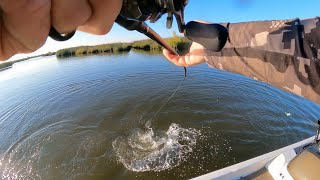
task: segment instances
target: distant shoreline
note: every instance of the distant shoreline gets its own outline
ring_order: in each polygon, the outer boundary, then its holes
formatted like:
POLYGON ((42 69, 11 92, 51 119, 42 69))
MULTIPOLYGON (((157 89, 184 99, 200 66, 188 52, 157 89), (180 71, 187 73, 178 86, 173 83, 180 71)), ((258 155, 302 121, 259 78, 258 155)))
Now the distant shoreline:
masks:
MULTIPOLYGON (((152 52, 162 52, 162 47, 151 39, 136 41, 135 41, 131 43, 117 43, 105 44, 93 46, 81 46, 69 48, 62 49, 57 51, 56 54, 57 58, 61 58, 78 57, 94 55, 103 54, 113 54, 111 55, 127 53, 128 52, 132 49, 145 51, 152 52)), ((174 37, 168 38, 166 40, 171 46, 180 52, 184 52, 188 51, 191 45, 191 42, 185 38, 174 35, 174 37)))
MULTIPOLYGON (((115 43, 105 44, 93 46, 81 46, 61 49, 56 52, 49 52, 41 55, 31 56, 24 58, 11 61, 5 61, 0 64, 0 71, 10 68, 13 64, 19 62, 39 57, 43 57, 55 55, 58 59, 63 58, 76 57, 80 57, 94 55, 114 55, 126 53, 130 52, 133 48, 136 52, 137 51, 156 53, 161 53, 163 48, 157 43, 150 39, 135 41, 131 43, 115 43)), ((177 50, 182 54, 186 53, 189 49, 191 45, 191 41, 183 37, 178 36, 175 34, 170 38, 166 38, 166 40, 171 46, 177 50)))
POLYGON ((5 61, 1 63, 0 64, 0 71, 10 68, 13 64, 19 62, 35 58, 40 57, 44 57, 49 56, 56 55, 56 52, 49 52, 44 54, 33 56, 31 56, 20 59, 9 61, 5 61))

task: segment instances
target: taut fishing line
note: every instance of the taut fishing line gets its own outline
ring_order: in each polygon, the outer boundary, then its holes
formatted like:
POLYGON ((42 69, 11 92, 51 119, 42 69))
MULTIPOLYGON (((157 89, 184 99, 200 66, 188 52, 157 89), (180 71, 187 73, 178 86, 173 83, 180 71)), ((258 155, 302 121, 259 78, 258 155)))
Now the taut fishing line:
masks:
MULTIPOLYGON (((184 78, 180 83, 178 86, 170 96, 163 104, 156 112, 147 122, 147 124, 150 124, 150 121, 159 114, 159 113, 167 104, 180 88, 185 80, 187 75, 187 70, 185 66, 184 69, 184 78)), ((178 49, 176 48, 175 48, 179 56, 181 55, 178 49)), ((169 36, 170 36, 169 32, 167 31, 169 30, 166 31, 169 36)), ((160 22, 164 23, 163 20, 160 22)))
POLYGON ((147 122, 151 121, 154 117, 156 117, 163 108, 166 104, 167 106, 167 104, 176 93, 180 88, 185 80, 186 78, 186 67, 184 67, 184 78, 180 83, 178 87, 177 87, 171 95, 163 104, 156 112, 147 122))

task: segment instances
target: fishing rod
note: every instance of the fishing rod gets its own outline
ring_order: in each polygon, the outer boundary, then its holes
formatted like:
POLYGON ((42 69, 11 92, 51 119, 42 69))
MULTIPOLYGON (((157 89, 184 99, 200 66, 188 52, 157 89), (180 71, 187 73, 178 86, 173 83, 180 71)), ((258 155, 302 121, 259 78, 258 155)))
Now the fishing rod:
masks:
MULTIPOLYGON (((167 19, 166 26, 169 30, 172 26, 173 20, 173 16, 175 17, 178 27, 180 33, 183 33, 186 38, 203 46, 207 49, 217 52, 222 50, 229 36, 227 28, 219 24, 207 24, 191 21, 185 24, 184 15, 184 10, 188 3, 188 0, 123 0, 122 8, 115 22, 130 31, 137 31, 145 35, 156 42, 160 45, 168 50, 172 54, 179 56, 176 50, 167 43, 165 39, 164 39, 145 23, 145 21, 149 21, 153 23, 157 22, 164 14, 168 14, 167 19)), ((62 35, 55 30, 52 26, 49 35, 53 39, 59 41, 64 41, 70 39, 74 35, 75 31, 65 35, 62 35)), ((180 84, 171 95, 149 120, 148 122, 154 118, 170 100, 182 85, 183 81, 180 84)), ((186 67, 184 67, 184 81, 186 77, 187 72, 186 67)))
MULTIPOLYGON (((170 51, 171 54, 179 55, 174 48, 171 47, 164 39, 145 23, 145 21, 149 21, 153 23, 157 22, 164 14, 168 14, 167 19, 166 26, 169 30, 172 26, 173 20, 173 16, 175 17, 178 27, 180 33, 184 33, 185 37, 190 40, 199 43, 207 49, 214 51, 221 51, 225 44, 228 38, 228 29, 219 24, 205 24, 194 21, 191 21, 185 25, 184 14, 184 10, 188 3, 188 0, 123 0, 122 9, 115 22, 130 31, 135 30, 145 35, 156 42, 163 47, 170 51)), ((63 35, 56 31, 54 27, 51 27, 49 35, 52 39, 59 41, 65 41, 72 38, 76 31, 63 35)))

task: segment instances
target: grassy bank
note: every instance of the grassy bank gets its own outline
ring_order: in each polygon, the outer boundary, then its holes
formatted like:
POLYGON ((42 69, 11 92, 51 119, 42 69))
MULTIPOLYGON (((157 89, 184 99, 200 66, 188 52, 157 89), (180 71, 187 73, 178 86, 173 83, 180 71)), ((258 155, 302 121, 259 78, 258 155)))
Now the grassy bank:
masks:
POLYGON ((56 54, 56 52, 50 52, 43 54, 34 56, 30 56, 25 58, 15 60, 2 62, 0 64, 0 70, 2 70, 10 67, 15 63, 23 61, 34 58, 41 57, 51 56, 56 54))
MULTIPOLYGON (((118 43, 106 44, 94 46, 84 46, 62 49, 58 51, 57 51, 56 55, 58 58, 79 57, 91 55, 106 54, 121 54, 125 52, 129 52, 132 48, 135 49, 145 51, 149 51, 160 52, 162 51, 162 47, 152 40, 148 39, 146 40, 135 41, 131 43, 118 43)), ((191 42, 185 38, 174 35, 174 37, 165 39, 168 43, 182 54, 187 52, 190 48, 191 42)))
MULTIPOLYGON (((171 38, 166 38, 166 40, 170 46, 171 46, 181 53, 182 54, 186 53, 189 49, 191 45, 191 41, 185 38, 177 36, 175 36, 171 38)), ((147 40, 136 41, 132 43, 132 48, 137 49, 148 51, 162 51, 163 47, 158 44, 152 40, 151 39, 147 39, 147 40)))
POLYGON ((130 43, 114 43, 110 44, 106 44, 94 46, 83 46, 70 48, 62 49, 58 51, 57 51, 56 55, 58 58, 77 57, 85 56, 89 55, 102 54, 117 54, 125 52, 129 52, 131 48, 132 47, 130 43))
POLYGON ((24 58, 12 61, 14 63, 27 60, 29 59, 41 57, 52 56, 56 54, 56 52, 49 52, 47 53, 34 56, 31 56, 24 58))
POLYGON ((0 70, 1 70, 11 67, 13 64, 14 63, 10 61, 8 62, 2 62, 0 65, 0 70))

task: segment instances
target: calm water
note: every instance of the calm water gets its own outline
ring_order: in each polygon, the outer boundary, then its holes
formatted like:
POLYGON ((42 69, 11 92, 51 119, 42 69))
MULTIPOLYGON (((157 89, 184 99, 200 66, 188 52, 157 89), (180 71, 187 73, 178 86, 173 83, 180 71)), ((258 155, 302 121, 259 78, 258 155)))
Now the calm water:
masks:
POLYGON ((54 57, 27 61, 15 64, 12 68, 0 72, 0 179, 174 179, 187 179, 260 155, 314 135, 316 118, 320 118, 320 107, 312 102, 274 88, 268 85, 240 76, 210 68, 206 65, 188 68, 188 77, 167 104, 156 114, 183 80, 183 68, 173 66, 160 55, 137 54, 132 52, 126 55, 114 56, 97 56, 59 60, 54 57))

